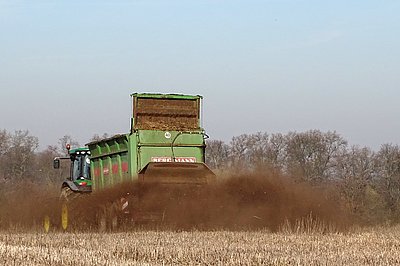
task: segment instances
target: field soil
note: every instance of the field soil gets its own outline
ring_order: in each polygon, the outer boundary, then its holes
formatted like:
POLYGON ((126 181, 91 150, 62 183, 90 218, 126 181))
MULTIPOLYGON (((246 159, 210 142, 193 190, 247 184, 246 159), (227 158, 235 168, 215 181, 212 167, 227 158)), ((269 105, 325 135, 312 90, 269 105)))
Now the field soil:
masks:
POLYGON ((243 231, 239 232, 225 231, 180 231, 137 231, 101 234, 97 233, 53 233, 49 234, 5 232, 0 232, 0 265, 7 265, 367 265, 400 265, 400 228, 396 228, 376 228, 344 234, 340 233, 327 234, 311 233, 272 233, 268 231, 243 231))

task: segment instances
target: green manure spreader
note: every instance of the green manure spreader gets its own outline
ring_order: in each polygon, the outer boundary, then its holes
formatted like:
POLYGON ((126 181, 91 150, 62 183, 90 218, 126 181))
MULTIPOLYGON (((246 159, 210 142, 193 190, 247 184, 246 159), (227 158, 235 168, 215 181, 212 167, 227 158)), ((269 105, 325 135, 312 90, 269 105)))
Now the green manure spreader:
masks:
POLYGON ((142 94, 136 93, 131 95, 133 104, 130 133, 126 134, 121 134, 108 138, 87 143, 87 148, 82 149, 82 158, 79 172, 74 164, 76 157, 73 158, 71 166, 71 177, 62 184, 61 209, 61 224, 63 229, 67 230, 82 224, 97 228, 101 231, 116 229, 122 225, 152 222, 159 222, 175 220, 179 219, 179 206, 188 200, 193 200, 201 188, 215 180, 215 174, 205 165, 205 140, 207 136, 201 124, 201 96, 170 94, 142 94), (91 192, 89 196, 76 197, 76 195, 86 195, 91 192), (90 173, 83 171, 90 168, 90 173))

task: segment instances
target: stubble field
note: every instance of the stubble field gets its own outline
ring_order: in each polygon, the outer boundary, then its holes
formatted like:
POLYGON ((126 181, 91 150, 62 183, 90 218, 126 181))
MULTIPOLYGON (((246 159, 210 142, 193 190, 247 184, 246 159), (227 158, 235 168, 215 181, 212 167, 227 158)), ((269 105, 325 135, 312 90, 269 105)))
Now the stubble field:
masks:
POLYGON ((329 234, 309 233, 273 233, 266 231, 247 232, 217 231, 202 232, 198 231, 185 231, 181 232, 165 231, 142 231, 119 233, 52 233, 48 234, 34 233, 23 233, 1 232, 0 237, 0 265, 177 265, 322 265, 400 265, 400 227, 386 228, 370 229, 352 233, 333 233, 329 234))

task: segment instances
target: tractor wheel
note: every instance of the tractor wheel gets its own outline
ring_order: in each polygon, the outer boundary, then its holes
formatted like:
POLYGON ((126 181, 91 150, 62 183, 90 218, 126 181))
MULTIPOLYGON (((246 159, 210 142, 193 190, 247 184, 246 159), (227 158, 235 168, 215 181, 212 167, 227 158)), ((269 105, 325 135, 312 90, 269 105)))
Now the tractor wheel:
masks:
POLYGON ((43 221, 43 226, 45 233, 48 233, 50 229, 51 225, 50 218, 48 215, 45 215, 43 221))
POLYGON ((69 219, 69 212, 67 202, 63 202, 61 208, 61 225, 63 230, 66 231, 68 227, 69 219))
POLYGON ((63 187, 61 191, 60 200, 65 201, 69 201, 71 200, 74 193, 69 187, 63 187))
POLYGON ((70 221, 69 204, 72 199, 72 197, 74 193, 71 189, 67 187, 63 187, 61 193, 60 197, 61 207, 61 227, 63 231, 66 231, 70 225, 70 221))
POLYGON ((59 197, 54 197, 50 198, 46 198, 43 202, 41 202, 42 209, 37 218, 37 221, 35 218, 35 224, 40 225, 43 232, 48 233, 53 231, 58 228, 59 228, 60 222, 59 216, 60 204, 59 197))

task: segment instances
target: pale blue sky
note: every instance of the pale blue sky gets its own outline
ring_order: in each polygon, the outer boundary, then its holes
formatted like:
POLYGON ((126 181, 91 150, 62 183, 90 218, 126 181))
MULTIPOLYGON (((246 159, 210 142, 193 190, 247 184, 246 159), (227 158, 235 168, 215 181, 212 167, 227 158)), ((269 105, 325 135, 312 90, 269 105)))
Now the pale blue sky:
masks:
POLYGON ((383 143, 400 144, 400 1, 394 0, 378 1, 362 0, 352 1, 276 0, 254 1, 195 0, 89 1, 12 1, 0 0, 0 128, 9 130, 26 129, 39 138, 41 147, 54 144, 65 134, 72 135, 83 145, 96 133, 124 133, 129 131, 131 105, 129 95, 134 92, 149 92, 199 94, 204 96, 204 126, 212 138, 226 140, 241 133, 302 131, 310 129, 335 130, 346 138, 350 143, 377 148, 383 143))

